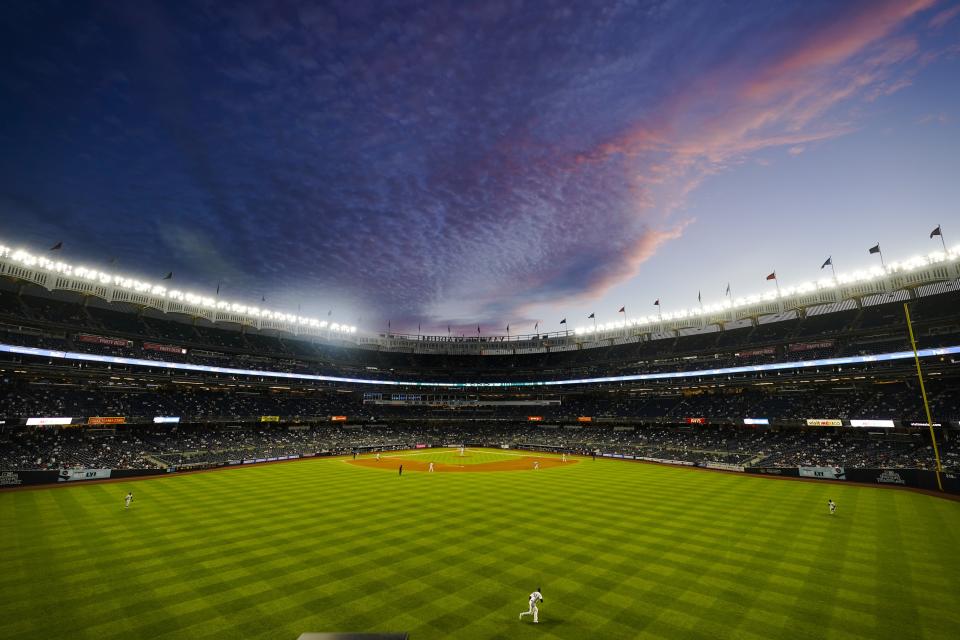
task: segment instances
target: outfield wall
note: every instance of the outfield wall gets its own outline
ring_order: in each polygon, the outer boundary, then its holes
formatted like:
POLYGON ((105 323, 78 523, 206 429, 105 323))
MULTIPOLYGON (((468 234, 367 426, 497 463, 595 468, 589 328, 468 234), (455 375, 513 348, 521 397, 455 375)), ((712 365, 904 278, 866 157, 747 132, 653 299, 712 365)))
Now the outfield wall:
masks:
MULTIPOLYGON (((880 486, 896 486, 914 488, 929 491, 939 491, 935 472, 916 469, 875 469, 832 467, 744 467, 732 464, 711 462, 698 463, 625 454, 605 452, 597 456, 602 458, 640 461, 759 475, 817 480, 840 483, 848 482, 880 486)), ((0 489, 40 485, 164 475, 174 473, 242 466, 341 454, 337 452, 321 452, 296 455, 185 465, 163 469, 80 469, 5 471, 0 474, 0 489)), ((945 471, 940 477, 944 492, 960 495, 960 474, 945 471)), ((541 447, 537 450, 553 450, 553 447, 541 447)), ((527 447, 517 447, 522 450, 527 447)))
MULTIPOLYGON (((881 486, 901 486, 933 491, 939 491, 935 471, 915 469, 839 468, 804 467, 794 468, 755 467, 745 469, 745 473, 797 478, 801 477, 840 483, 851 482, 881 486)), ((944 491, 960 495, 960 473, 944 472, 940 474, 944 491)))
POLYGON ((165 469, 75 469, 53 470, 23 470, 5 471, 0 474, 0 489, 39 485, 100 480, 126 479, 173 474, 175 473, 207 470, 276 462, 335 455, 333 452, 323 452, 240 460, 233 460, 222 462, 209 462, 172 466, 165 469))

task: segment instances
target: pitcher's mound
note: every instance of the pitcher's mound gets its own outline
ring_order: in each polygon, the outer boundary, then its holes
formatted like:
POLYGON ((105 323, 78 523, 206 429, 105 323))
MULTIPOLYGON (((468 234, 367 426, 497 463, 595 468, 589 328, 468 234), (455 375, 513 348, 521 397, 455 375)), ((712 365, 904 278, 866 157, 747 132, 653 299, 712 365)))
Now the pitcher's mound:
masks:
MULTIPOLYGON (((534 470, 534 461, 539 461, 540 470, 575 464, 577 460, 570 460, 563 462, 558 458, 547 457, 542 459, 535 456, 522 456, 514 459, 475 464, 469 464, 459 465, 455 464, 435 463, 435 472, 482 472, 534 470)), ((404 466, 404 471, 424 472, 428 471, 430 461, 421 459, 416 460, 392 457, 385 457, 378 461, 372 458, 364 458, 356 460, 347 460, 349 464, 365 467, 397 471, 400 465, 404 466)))

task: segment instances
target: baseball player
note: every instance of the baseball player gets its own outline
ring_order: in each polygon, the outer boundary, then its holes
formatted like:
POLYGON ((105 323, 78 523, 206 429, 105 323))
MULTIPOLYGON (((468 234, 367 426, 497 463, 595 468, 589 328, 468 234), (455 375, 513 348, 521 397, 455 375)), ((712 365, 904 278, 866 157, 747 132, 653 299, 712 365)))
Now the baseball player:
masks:
POLYGON ((435 471, 434 466, 434 462, 431 461, 429 464, 428 472, 432 473, 433 472, 435 471))
POLYGON ((524 615, 533 615, 533 623, 538 623, 538 603, 542 602, 543 598, 540 588, 538 586, 538 589, 531 593, 529 597, 529 607, 527 612, 523 612, 519 614, 519 618, 521 621, 524 615))
POLYGON ((125 504, 125 509, 129 509, 131 503, 133 499, 133 495, 132 492, 128 492, 128 494, 126 495, 124 500, 125 504))
POLYGON ((564 463, 567 461, 567 456, 565 452, 564 453, 563 451, 561 460, 563 464, 564 463))
POLYGON ((381 459, 381 455, 379 451, 375 453, 377 454, 376 455, 375 458, 378 463, 381 459))
POLYGON ((540 466, 539 460, 535 460, 533 464, 533 469, 535 470, 539 470, 540 466))
POLYGON ((836 504, 831 500, 833 499, 828 499, 828 506, 830 515, 834 515, 836 510, 836 504))

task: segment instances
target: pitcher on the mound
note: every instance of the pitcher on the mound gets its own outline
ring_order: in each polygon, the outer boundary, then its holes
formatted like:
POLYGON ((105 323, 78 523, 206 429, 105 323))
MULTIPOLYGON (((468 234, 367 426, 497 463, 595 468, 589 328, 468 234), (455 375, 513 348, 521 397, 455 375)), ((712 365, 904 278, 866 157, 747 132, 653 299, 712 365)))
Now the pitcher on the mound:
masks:
POLYGON ((542 594, 538 586, 538 589, 530 594, 529 599, 529 608, 527 612, 523 612, 518 616, 521 621, 524 615, 533 615, 533 623, 538 623, 538 603, 543 601, 542 594))

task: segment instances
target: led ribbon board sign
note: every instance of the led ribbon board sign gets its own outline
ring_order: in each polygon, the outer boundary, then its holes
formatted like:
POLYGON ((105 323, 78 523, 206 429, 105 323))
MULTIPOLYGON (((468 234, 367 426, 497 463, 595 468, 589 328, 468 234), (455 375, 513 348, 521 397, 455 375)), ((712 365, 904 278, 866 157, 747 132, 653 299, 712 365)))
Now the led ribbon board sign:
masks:
POLYGON ((852 419, 849 424, 853 427, 864 427, 887 428, 895 428, 894 420, 859 419, 852 419))
POLYGON ((70 425, 72 421, 72 417, 31 417, 27 419, 26 426, 55 426, 70 425))
MULTIPOLYGON (((538 381, 484 382, 443 382, 380 380, 352 378, 262 370, 256 370, 151 360, 75 352, 69 352, 5 344, 0 344, 0 353, 9 353, 39 357, 156 368, 163 368, 219 374, 269 377, 289 379, 388 386, 409 386, 455 388, 495 388, 574 385, 689 378, 783 370, 789 370, 838 365, 851 365, 892 361, 914 358, 913 351, 905 351, 863 356, 853 356, 709 369, 575 379, 538 381)), ((960 354, 960 346, 920 349, 918 353, 920 358, 960 354)))

